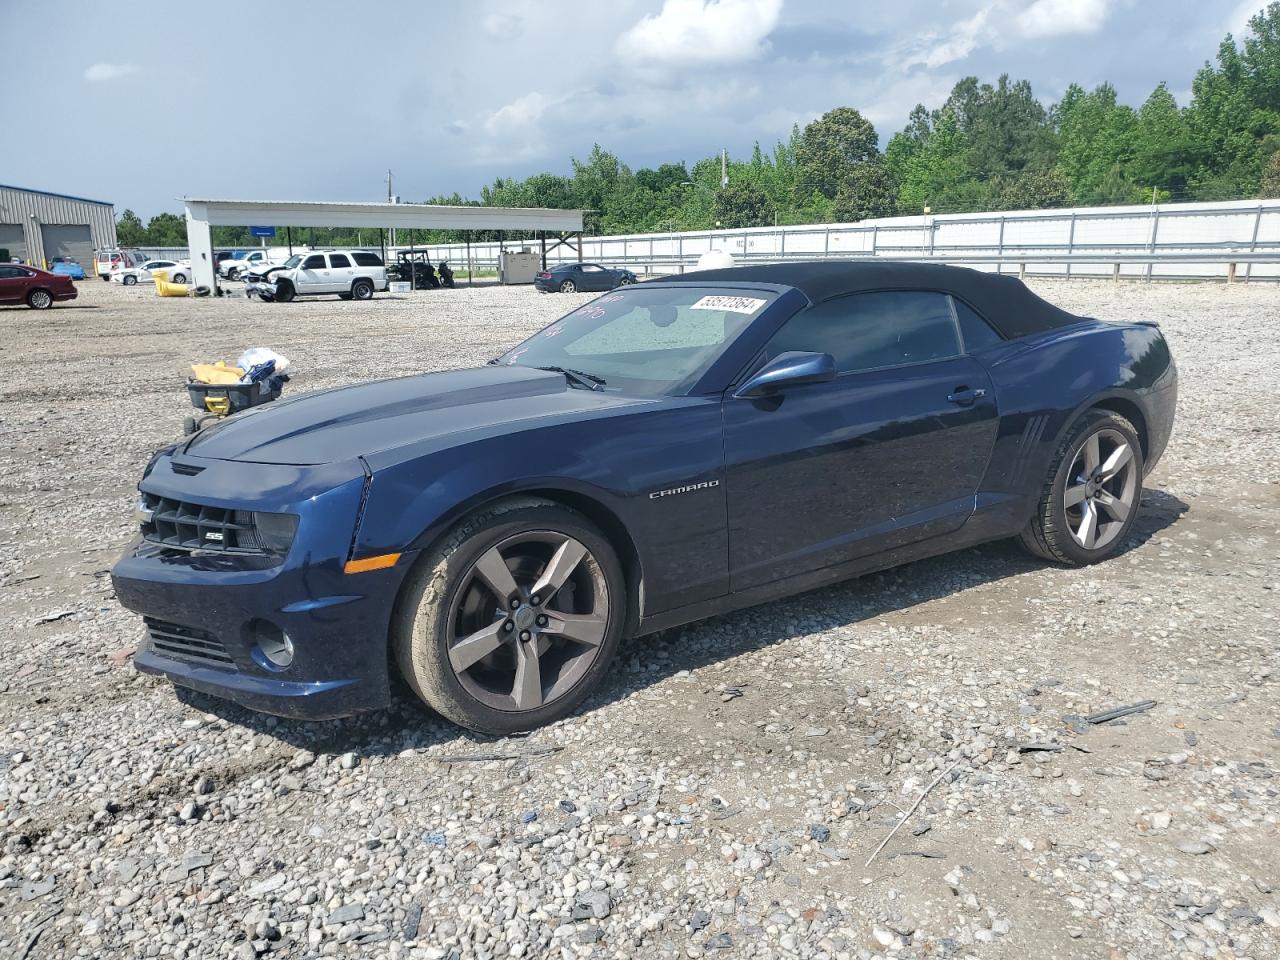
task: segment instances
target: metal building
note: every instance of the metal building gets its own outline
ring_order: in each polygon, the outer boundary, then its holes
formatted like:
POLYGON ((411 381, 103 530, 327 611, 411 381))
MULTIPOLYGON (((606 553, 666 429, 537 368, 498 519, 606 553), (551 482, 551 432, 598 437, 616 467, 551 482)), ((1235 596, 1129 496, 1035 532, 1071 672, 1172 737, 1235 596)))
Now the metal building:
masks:
POLYGON ((46 267, 53 258, 59 256, 77 260, 88 273, 93 273, 93 251, 117 245, 113 203, 0 184, 0 248, 8 249, 10 257, 16 257, 35 266, 46 267))

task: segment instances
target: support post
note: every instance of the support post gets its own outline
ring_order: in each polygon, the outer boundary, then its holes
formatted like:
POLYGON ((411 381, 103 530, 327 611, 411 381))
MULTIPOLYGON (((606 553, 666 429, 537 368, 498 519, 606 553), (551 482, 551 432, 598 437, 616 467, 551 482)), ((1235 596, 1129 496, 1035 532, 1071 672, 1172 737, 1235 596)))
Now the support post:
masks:
POLYGON ((1067 247, 1067 257, 1065 278, 1069 280, 1071 277, 1071 270, 1072 266, 1071 259, 1073 254, 1074 242, 1074 236, 1076 225, 1076 212, 1073 210, 1071 214, 1067 247))
POLYGON ((466 235, 466 255, 468 278, 468 288, 472 287, 474 283, 472 264, 471 239, 471 233, 469 230, 466 235))
POLYGON ((1230 284, 1235 282, 1237 265, 1235 262, 1230 262, 1228 266, 1227 283, 1230 284))
POLYGON ((827 226, 824 230, 824 258, 830 256, 830 228, 827 226))
MULTIPOLYGON (((1256 252, 1258 236, 1263 209, 1262 204, 1259 204, 1257 208, 1252 229, 1252 233, 1250 245, 1250 253, 1256 252)), ((1252 262, 1246 264, 1245 277, 1246 284, 1251 276, 1252 262)))
POLYGON ((1001 215, 999 222, 998 245, 997 253, 1000 258, 997 262, 997 274, 1002 273, 1003 261, 1005 224, 1006 220, 1005 216, 1001 215))
POLYGON ((1152 278, 1154 255, 1156 246, 1160 212, 1159 207, 1155 205, 1153 215, 1151 236, 1148 249, 1148 253, 1152 259, 1148 261, 1145 272, 1145 281, 1150 282, 1152 278))
POLYGON ((1018 272, 1019 279, 1025 281, 1026 275, 1026 263, 1022 261, 1019 265, 1019 274, 1018 272))
POLYGON ((210 226, 207 217, 207 210, 201 205, 188 205, 186 207, 186 219, 189 254, 191 259, 193 287, 205 286, 212 292, 216 290, 216 270, 212 247, 210 226))
POLYGON ((877 255, 878 235, 878 224, 873 225, 872 233, 871 252, 872 256, 877 255))
POLYGON ((1118 283, 1120 278, 1121 263, 1117 262, 1113 266, 1113 283, 1118 283))
POLYGON ((580 265, 583 261, 583 232, 579 231, 576 235, 577 239, 577 260, 580 265))
POLYGON ((547 269, 547 253, 545 231, 539 231, 538 234, 540 242, 541 258, 541 268, 544 273, 547 269))

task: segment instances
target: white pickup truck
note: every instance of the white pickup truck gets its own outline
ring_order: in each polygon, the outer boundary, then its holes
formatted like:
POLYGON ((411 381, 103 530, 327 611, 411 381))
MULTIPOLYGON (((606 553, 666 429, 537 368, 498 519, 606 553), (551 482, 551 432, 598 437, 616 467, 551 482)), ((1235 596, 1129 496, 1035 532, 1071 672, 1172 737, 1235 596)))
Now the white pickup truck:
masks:
POLYGON ((333 294, 344 300, 366 300, 372 298, 375 291, 384 291, 389 287, 385 266, 379 254, 361 250, 338 250, 324 253, 312 252, 292 256, 281 265, 252 269, 246 278, 245 296, 258 296, 265 300, 287 302, 298 296, 333 294))
POLYGON ((229 258, 221 261, 218 265, 219 276, 229 280, 242 279, 250 272, 260 272, 271 266, 282 265, 285 261, 284 257, 272 257, 268 251, 260 249, 250 251, 238 258, 229 258))

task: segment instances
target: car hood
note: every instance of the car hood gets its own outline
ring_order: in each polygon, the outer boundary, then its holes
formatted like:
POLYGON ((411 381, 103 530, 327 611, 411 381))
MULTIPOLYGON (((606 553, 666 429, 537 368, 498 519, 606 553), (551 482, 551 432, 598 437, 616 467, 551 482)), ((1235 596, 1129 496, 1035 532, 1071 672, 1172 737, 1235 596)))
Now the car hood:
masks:
POLYGON ((372 382, 278 401, 245 411, 197 434, 184 449, 191 457, 275 464, 308 465, 337 462, 401 447, 438 443, 441 447, 529 427, 535 421, 608 413, 612 409, 655 402, 569 387, 563 374, 515 366, 488 366, 372 382))

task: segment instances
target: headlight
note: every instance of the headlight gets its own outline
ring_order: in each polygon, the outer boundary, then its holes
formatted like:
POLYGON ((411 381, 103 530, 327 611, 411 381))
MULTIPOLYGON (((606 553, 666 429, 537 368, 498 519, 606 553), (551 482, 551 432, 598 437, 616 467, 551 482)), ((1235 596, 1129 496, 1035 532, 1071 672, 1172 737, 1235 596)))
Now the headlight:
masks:
POLYGON ((298 525, 298 516, 293 514, 258 512, 254 512, 252 516, 254 529, 258 544, 264 551, 281 556, 286 555, 295 537, 298 525))

